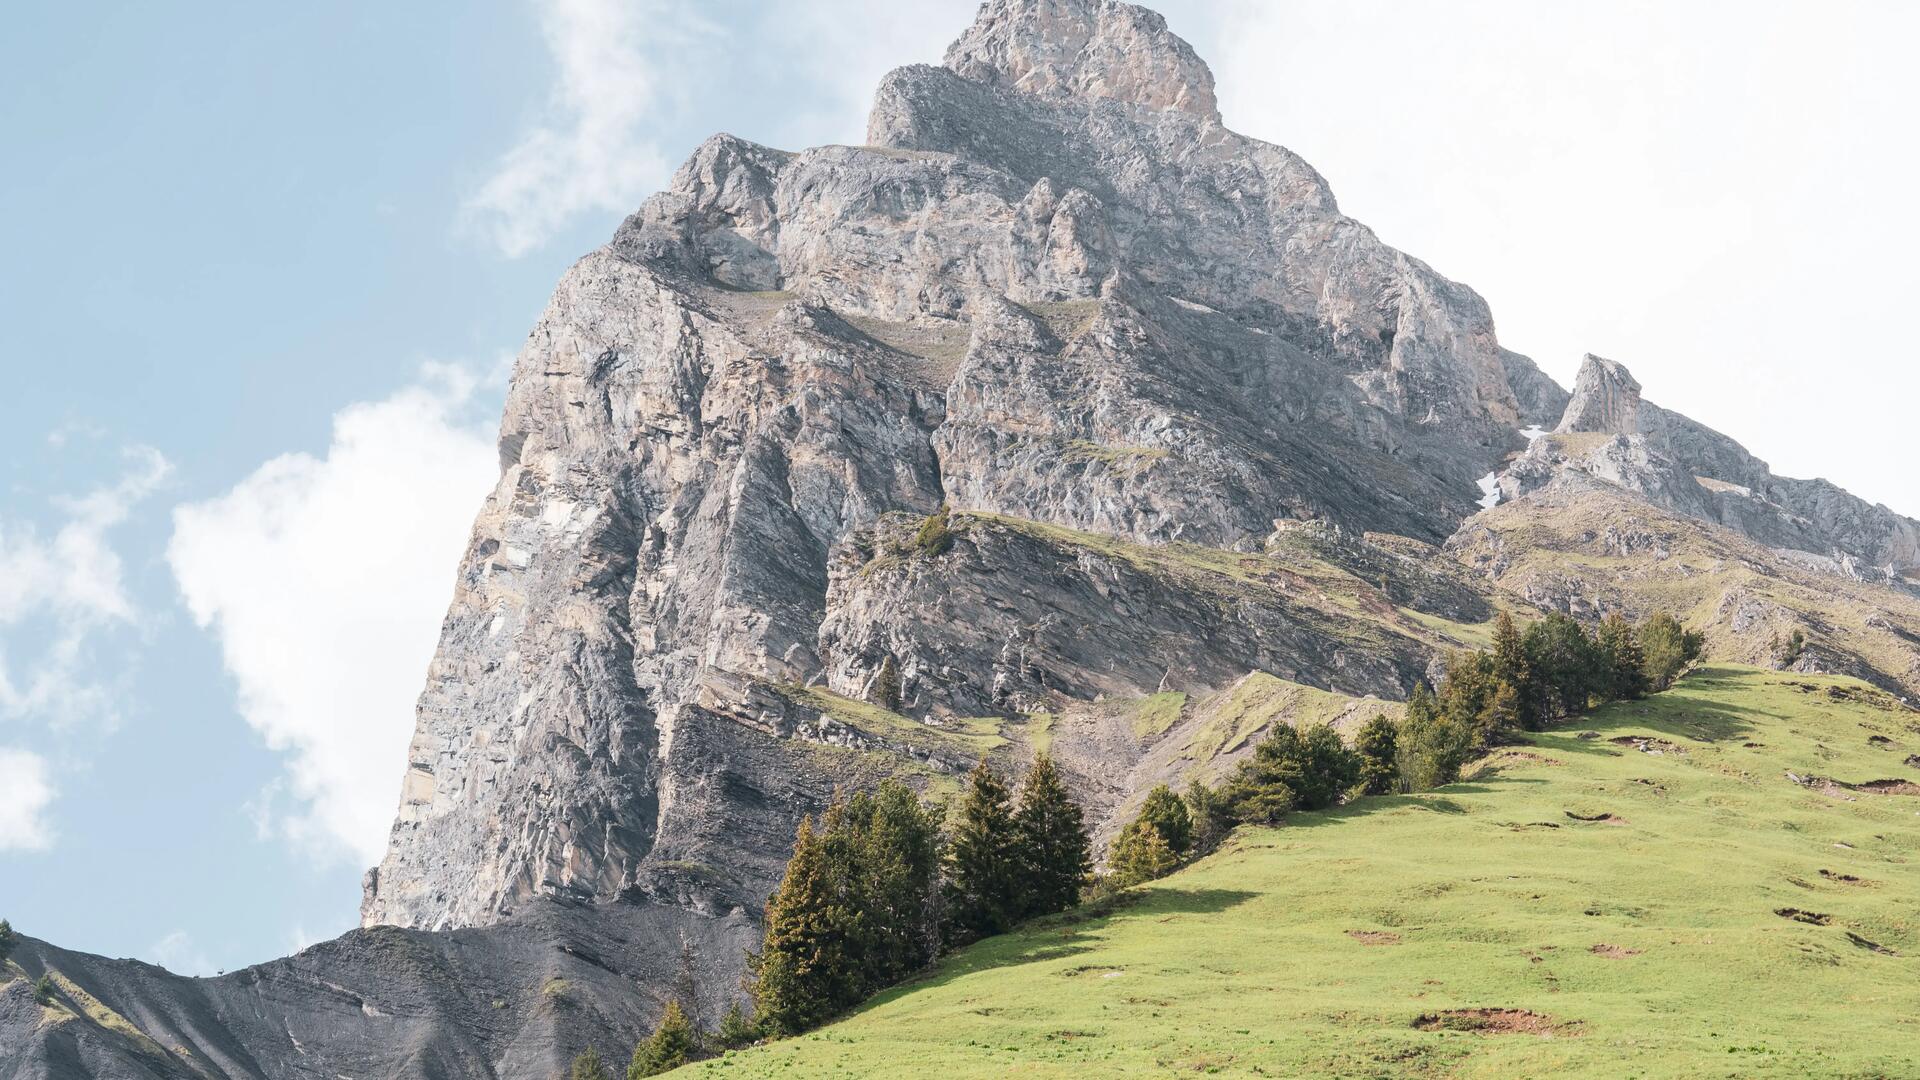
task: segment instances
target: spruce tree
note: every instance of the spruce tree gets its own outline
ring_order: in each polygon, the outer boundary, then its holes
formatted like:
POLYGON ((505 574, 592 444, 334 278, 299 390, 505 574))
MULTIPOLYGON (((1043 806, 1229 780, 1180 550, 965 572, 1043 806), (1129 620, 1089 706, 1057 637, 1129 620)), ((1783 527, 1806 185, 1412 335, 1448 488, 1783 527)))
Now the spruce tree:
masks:
POLYGON ((1644 669, 1651 690, 1656 692, 1668 690, 1678 678, 1700 655, 1704 645, 1704 636, 1697 632, 1687 630, 1669 613, 1661 609, 1652 615, 1640 626, 1639 637, 1644 657, 1644 669))
POLYGON ((760 1039, 759 1026, 748 1018, 740 1003, 735 1001, 723 1015, 714 1038, 720 1047, 727 1049, 738 1049, 751 1045, 760 1039))
POLYGON ((803 818, 782 881, 768 902, 763 947, 748 958, 750 984, 765 1028, 777 1035, 795 1035, 861 999, 861 970, 856 958, 849 954, 849 943, 858 939, 863 925, 860 913, 849 907, 835 880, 840 876, 830 864, 826 843, 809 818, 803 818))
POLYGON ((891 985, 926 967, 937 955, 939 946, 940 824, 936 812, 922 805, 913 791, 900 781, 888 780, 870 795, 862 794, 849 801, 841 827, 849 831, 847 849, 855 870, 850 886, 856 907, 866 914, 861 937, 856 946, 869 992, 891 985))
POLYGON ((1504 683, 1514 690, 1519 711, 1520 726, 1527 730, 1537 730, 1541 723, 1535 714, 1538 692, 1533 683, 1533 674, 1527 660, 1523 639, 1510 614, 1503 610, 1497 618, 1490 657, 1492 676, 1496 684, 1504 683))
POLYGON ((1476 724, 1483 743, 1494 744, 1505 741, 1524 728, 1522 698, 1513 684, 1502 680, 1494 683, 1492 692, 1476 724))
POLYGON ((1403 791, 1422 791, 1454 782, 1471 753, 1474 743, 1474 730, 1458 723, 1441 709, 1437 700, 1424 684, 1418 684, 1408 700, 1398 742, 1401 785, 1403 791))
POLYGON ((982 758, 969 777, 967 791, 958 807, 947 847, 947 944, 958 944, 1006 931, 1018 920, 1022 905, 1017 856, 1017 829, 1006 786, 982 758))
POLYGON ((1328 724, 1317 724, 1302 732, 1284 723, 1278 725, 1255 749, 1253 756, 1240 764, 1223 793, 1232 803, 1237 819, 1251 823, 1274 822, 1291 809, 1316 810, 1333 806, 1356 783, 1360 762, 1328 724))
POLYGON ((871 685, 870 696, 871 703, 889 711, 898 712, 902 704, 900 675, 894 657, 890 654, 883 658, 882 664, 871 685))
POLYGON ((1598 638, 1598 644, 1606 664, 1606 681, 1610 698, 1617 700, 1635 700, 1645 696, 1648 685, 1645 656, 1633 627, 1617 612, 1609 615, 1603 623, 1598 638))
POLYGON ((1143 819, 1137 819, 1122 830, 1111 847, 1109 857, 1109 872, 1114 886, 1125 888, 1164 876, 1178 865, 1178 859, 1161 832, 1143 819))
POLYGON ((1161 784, 1151 790, 1144 801, 1138 819, 1159 831, 1176 857, 1187 855, 1192 843, 1192 822, 1187 806, 1167 785, 1161 784))
POLYGON ((1192 854, 1203 855, 1212 851, 1225 839, 1232 826, 1232 813, 1223 796, 1196 779, 1191 781, 1183 797, 1192 827, 1192 854))
POLYGON ((1091 850, 1080 806, 1073 800, 1050 757, 1042 753, 1036 756, 1023 785, 1017 818, 1019 870, 1026 896, 1024 915, 1051 914, 1074 906, 1092 870, 1091 850))
POLYGON ((569 1080, 614 1080, 594 1047, 589 1047, 573 1059, 569 1074, 569 1080))
POLYGON ((1358 792, 1363 795, 1372 796, 1388 794, 1397 790, 1399 778, 1398 761, 1398 732, 1393 722, 1383 713, 1367 721, 1357 734, 1356 751, 1359 757, 1358 792))
POLYGON ((0 920, 0 965, 4 965, 10 958, 17 945, 17 936, 7 920, 0 920))
POLYGON ((637 1045, 627 1070, 627 1080, 640 1080, 667 1072, 686 1064, 700 1053, 699 1033, 678 1001, 669 1002, 654 1033, 637 1045))

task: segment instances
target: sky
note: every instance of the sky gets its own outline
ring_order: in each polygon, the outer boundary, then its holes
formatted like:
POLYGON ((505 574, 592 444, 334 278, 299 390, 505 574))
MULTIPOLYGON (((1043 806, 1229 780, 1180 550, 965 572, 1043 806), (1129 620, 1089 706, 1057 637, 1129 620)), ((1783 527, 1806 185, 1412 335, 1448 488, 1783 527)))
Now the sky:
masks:
MULTIPOLYGON (((934 61, 973 14, 967 1, 477 0, 467 3, 22 3, 0 47, 0 631, 0 918, 58 944, 205 974, 259 962, 349 930, 395 805, 413 713, 471 520, 497 473, 493 436, 510 360, 566 265, 601 242, 712 131, 788 148, 860 140, 872 89, 890 66, 934 61)), ((1327 176, 1347 213, 1490 300, 1501 338, 1568 385, 1585 351, 1626 362, 1652 399, 1736 436, 1785 475, 1824 476, 1907 514, 1920 514, 1920 477, 1906 432, 1920 398, 1920 365, 1904 332, 1920 226, 1910 114, 1920 80, 1904 51, 1920 30, 1920 6, 1882 0, 1824 4, 1509 0, 1171 0, 1159 7, 1214 65, 1228 126, 1296 149, 1327 176)))

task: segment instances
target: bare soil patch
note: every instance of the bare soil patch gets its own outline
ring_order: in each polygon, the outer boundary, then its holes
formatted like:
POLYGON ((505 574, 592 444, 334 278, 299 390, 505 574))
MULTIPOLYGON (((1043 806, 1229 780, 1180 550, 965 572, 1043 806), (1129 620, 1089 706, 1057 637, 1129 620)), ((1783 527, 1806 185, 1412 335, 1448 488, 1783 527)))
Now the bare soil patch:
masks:
POLYGON ((1874 884, 1854 875, 1837 872, 1823 868, 1819 872, 1822 877, 1834 882, 1842 884, 1861 886, 1869 886, 1874 884))
POLYGON ((1831 916, 1827 914, 1808 911, 1790 907, 1775 909, 1775 915, 1794 921, 1811 925, 1826 926, 1831 924, 1831 916))
POLYGON ((1867 741, 1869 745, 1882 750, 1889 750, 1893 748, 1894 744, 1893 740, 1885 736, 1876 734, 1869 737, 1867 741))
POLYGON ((1572 1025, 1558 1021, 1547 1015, 1520 1009, 1479 1008, 1449 1010, 1421 1015, 1412 1023, 1416 1029, 1426 1031, 1458 1031, 1492 1035, 1507 1034, 1522 1034, 1549 1036, 1569 1033, 1572 1025))
POLYGON ((1595 955, 1610 959, 1624 959, 1640 955, 1642 950, 1602 943, 1593 945, 1589 951, 1595 955))
POLYGON ((1686 753, 1685 748, 1668 741, 1651 737, 1621 736, 1609 740, 1612 744, 1630 747, 1644 753, 1659 755, 1681 755, 1686 753))
POLYGON ((1895 956, 1899 954, 1894 950, 1849 931, 1846 936, 1850 942, 1856 946, 1878 954, 1895 956))
POLYGON ((1629 824, 1628 820, 1609 812, 1604 812, 1593 815, 1580 814, 1570 811, 1563 811, 1568 818, 1578 821, 1590 823, 1598 823, 1613 826, 1625 826, 1629 824))
POLYGON ((1784 775, 1790 781, 1801 786, 1810 788, 1830 797, 1845 799, 1853 792, 1876 795, 1920 797, 1920 784, 1901 778, 1879 779, 1856 784, 1816 775, 1804 775, 1788 772, 1784 775))
POLYGON ((1366 946, 1379 946, 1398 945, 1402 940, 1399 934, 1391 932, 1379 931, 1349 930, 1346 935, 1366 946))

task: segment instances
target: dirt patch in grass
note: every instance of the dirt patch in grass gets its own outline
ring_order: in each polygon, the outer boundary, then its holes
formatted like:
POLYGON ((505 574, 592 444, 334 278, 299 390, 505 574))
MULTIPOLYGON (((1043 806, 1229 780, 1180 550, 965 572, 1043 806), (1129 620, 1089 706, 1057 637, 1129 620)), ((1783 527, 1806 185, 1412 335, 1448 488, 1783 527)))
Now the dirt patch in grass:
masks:
POLYGON ((1904 764, 1910 767, 1920 768, 1920 754, 1910 754, 1904 760, 1904 764))
POLYGON ((1920 797, 1920 785, 1902 778, 1880 779, 1857 784, 1814 775, 1802 775, 1787 771, 1785 775, 1790 782, 1812 789, 1830 797, 1846 799, 1850 792, 1879 795, 1920 797))
POLYGON ((1686 753, 1686 749, 1669 741, 1650 737, 1622 736, 1607 740, 1613 744, 1630 747, 1643 753, 1659 755, 1681 755, 1686 753))
POLYGON ((1867 741, 1869 745, 1881 750, 1889 750, 1893 748, 1894 744, 1893 740, 1885 736, 1876 734, 1869 737, 1867 741))
POLYGON ((1602 943, 1591 946, 1589 951, 1595 955, 1610 959, 1624 959, 1640 955, 1642 950, 1635 949, 1609 944, 1602 943))
POLYGON ((1363 945, 1372 946, 1398 945, 1401 941, 1401 936, 1396 933, 1380 931, 1348 930, 1346 934, 1363 945))
POLYGON ((1629 824, 1628 820, 1609 812, 1603 812, 1592 815, 1581 814, 1569 810, 1564 812, 1567 817, 1573 820, 1582 822, 1603 824, 1623 827, 1629 824))
POLYGON ((1826 926, 1831 924, 1831 916, 1827 914, 1808 911, 1790 907, 1784 907, 1775 910, 1775 914, 1783 918, 1802 923, 1819 926, 1826 926))
POLYGON ((1856 946, 1871 952, 1884 955, 1896 956, 1899 954, 1894 950, 1849 931, 1846 936, 1850 942, 1856 946))
POLYGON ((1867 887, 1875 884, 1853 875, 1822 868, 1819 872, 1822 877, 1837 883, 1850 885, 1867 887))
POLYGON ((1571 1025, 1556 1020, 1549 1016, 1528 1010, 1512 1009, 1478 1008, 1449 1010, 1421 1015, 1413 1023, 1414 1028, 1425 1031, 1458 1031, 1492 1035, 1517 1034, 1548 1036, 1570 1033, 1571 1025))

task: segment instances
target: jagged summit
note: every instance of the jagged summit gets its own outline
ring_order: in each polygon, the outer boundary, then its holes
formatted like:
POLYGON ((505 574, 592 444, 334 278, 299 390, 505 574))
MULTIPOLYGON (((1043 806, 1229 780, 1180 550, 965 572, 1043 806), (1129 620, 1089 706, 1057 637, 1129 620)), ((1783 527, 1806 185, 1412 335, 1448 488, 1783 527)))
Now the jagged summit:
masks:
POLYGON ((1073 96, 1121 101, 1152 108, 1178 110, 1219 123, 1212 72, 1187 42, 1170 32, 1163 17, 1145 8, 1112 0, 992 0, 983 5, 976 22, 947 50, 944 65, 969 80, 1043 96, 1073 96))
POLYGON ((1642 387, 1623 364, 1587 353, 1577 376, 1572 396, 1556 430, 1560 433, 1587 432, 1617 434, 1635 434, 1642 387))

